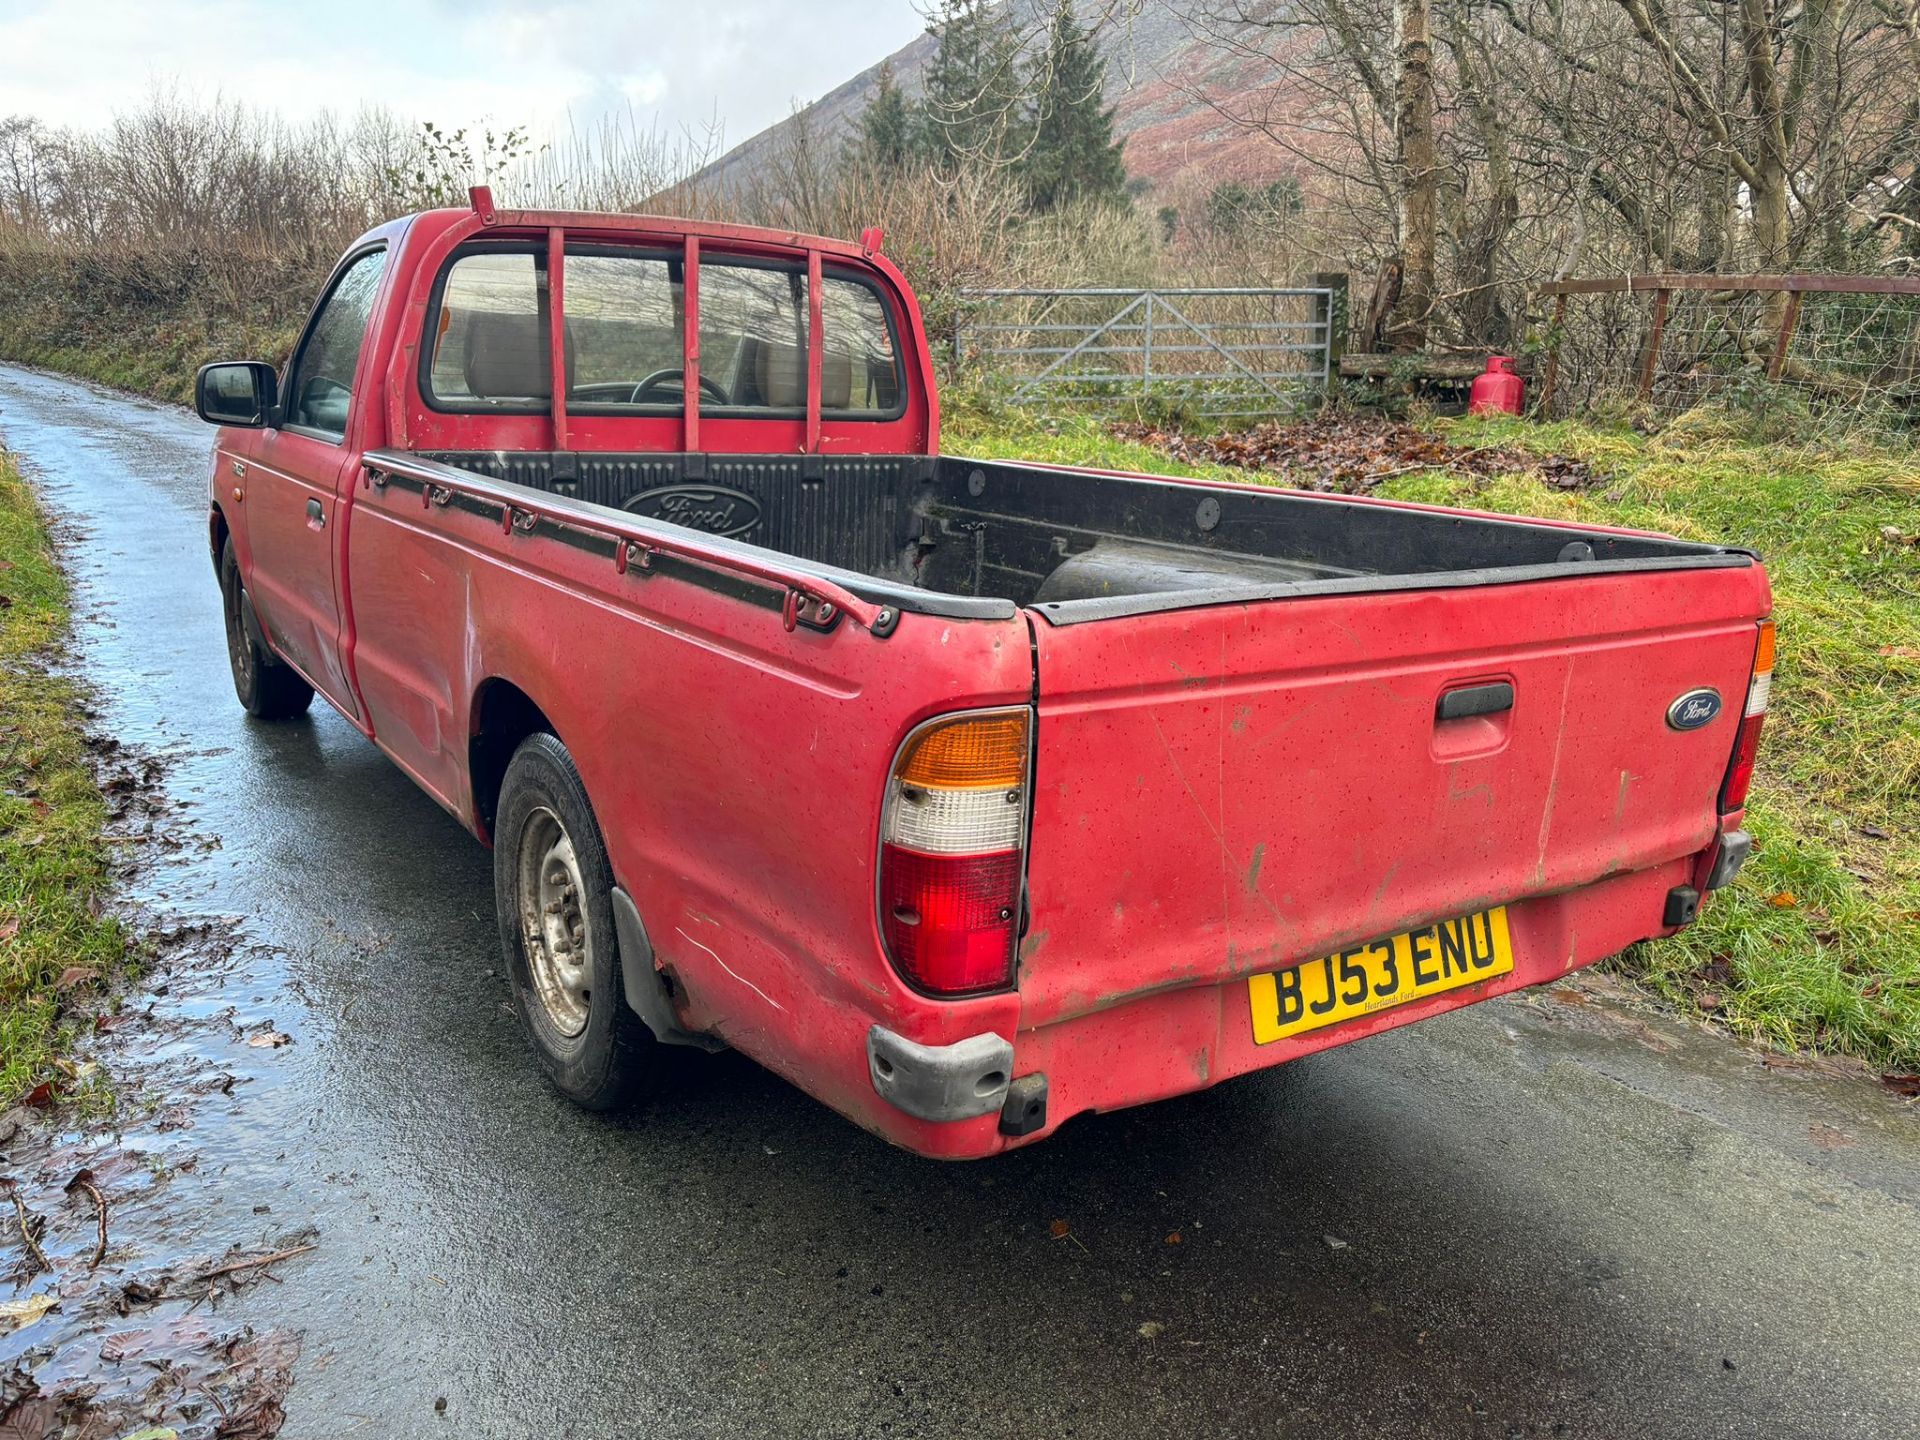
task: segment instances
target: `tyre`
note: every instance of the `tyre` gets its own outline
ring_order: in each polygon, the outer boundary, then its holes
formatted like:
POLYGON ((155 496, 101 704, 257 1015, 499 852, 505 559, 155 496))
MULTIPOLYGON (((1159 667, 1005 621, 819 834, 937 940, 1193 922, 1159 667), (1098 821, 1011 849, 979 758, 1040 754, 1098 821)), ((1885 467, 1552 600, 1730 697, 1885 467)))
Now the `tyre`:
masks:
POLYGON ((256 621, 251 620, 251 605, 245 593, 231 539, 222 547, 219 575, 230 667, 237 697, 247 713, 262 720, 280 720, 304 714, 314 699, 314 689, 294 670, 278 658, 263 642, 256 621))
POLYGON ((657 1040, 625 1001, 612 904, 614 882, 602 835, 570 752, 553 735, 539 732, 520 744, 504 775, 494 830, 495 891, 501 937, 521 1021, 548 1077, 567 1098, 590 1110, 613 1110, 657 1092, 664 1080, 666 1067, 657 1040))

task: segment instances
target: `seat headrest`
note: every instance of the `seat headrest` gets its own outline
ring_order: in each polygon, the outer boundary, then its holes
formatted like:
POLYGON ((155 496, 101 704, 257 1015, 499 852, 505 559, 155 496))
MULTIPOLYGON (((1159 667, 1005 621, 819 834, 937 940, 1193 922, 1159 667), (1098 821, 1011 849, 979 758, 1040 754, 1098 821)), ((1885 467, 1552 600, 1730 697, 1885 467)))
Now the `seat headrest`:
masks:
POLYGON ((772 408, 796 409, 805 406, 806 361, 804 350, 797 345, 758 341, 755 357, 755 382, 762 403, 772 408))
POLYGON ((465 330, 464 369, 468 390, 479 399, 504 401, 549 401, 550 389, 546 335, 537 314, 478 311, 468 316, 465 330))
MULTIPOLYGON (((752 381, 739 402, 779 409, 800 409, 805 407, 806 350, 798 344, 778 344, 750 336, 742 344, 741 372, 752 381)), ((847 409, 851 403, 853 363, 850 353, 828 350, 822 357, 822 408, 829 411, 847 409)))
POLYGON ((828 411, 847 409, 851 404, 853 368, 853 358, 850 353, 842 350, 825 349, 822 358, 822 409, 828 411))

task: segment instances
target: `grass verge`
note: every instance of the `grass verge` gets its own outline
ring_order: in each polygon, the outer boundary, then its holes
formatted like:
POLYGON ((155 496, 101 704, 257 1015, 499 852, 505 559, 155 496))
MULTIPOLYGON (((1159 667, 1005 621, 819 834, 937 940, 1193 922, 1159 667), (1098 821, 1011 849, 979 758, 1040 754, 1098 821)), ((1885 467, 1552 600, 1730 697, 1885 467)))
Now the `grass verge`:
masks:
MULTIPOLYGON (((1496 445, 1582 458, 1611 478, 1597 489, 1568 493, 1529 475, 1482 477, 1430 471, 1392 477, 1378 491, 1385 496, 1504 512, 1629 525, 1750 547, 1765 557, 1775 591, 1781 653, 1760 769, 1747 815, 1759 852, 1735 885, 1713 898, 1699 923, 1677 938, 1636 947, 1613 964, 1665 999, 1779 1046, 1855 1056, 1888 1071, 1920 1072, 1920 848, 1911 839, 1920 832, 1920 459, 1908 448, 1866 440, 1795 443, 1756 439, 1737 419, 1700 411, 1651 436, 1581 423, 1442 421, 1447 438, 1464 445, 1496 445)), ((1250 472, 1181 463, 1146 445, 1120 441, 1091 419, 1050 421, 969 404, 963 398, 949 410, 944 446, 951 451, 1246 481, 1250 472)))
POLYGON ((35 498, 10 458, 0 451, 0 1110, 45 1084, 60 1092, 87 1088, 62 1058, 80 1024, 78 1008, 97 999, 126 962, 127 938, 118 922, 97 913, 108 883, 107 850, 101 833, 107 811, 87 761, 75 684, 47 673, 47 660, 69 631, 67 596, 35 498))

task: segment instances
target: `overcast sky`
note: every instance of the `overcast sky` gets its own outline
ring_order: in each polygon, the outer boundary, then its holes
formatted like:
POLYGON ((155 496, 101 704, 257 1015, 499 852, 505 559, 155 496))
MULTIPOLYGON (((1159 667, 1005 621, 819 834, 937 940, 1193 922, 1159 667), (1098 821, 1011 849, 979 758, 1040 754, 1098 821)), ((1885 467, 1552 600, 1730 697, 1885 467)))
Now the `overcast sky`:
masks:
POLYGON ((925 22, 908 0, 488 0, 0 0, 0 115, 26 112, 54 124, 90 126, 137 104, 159 83, 203 99, 218 95, 299 116, 325 107, 349 115, 364 102, 452 126, 485 118, 546 133, 629 104, 644 123, 656 116, 670 130, 719 118, 733 144, 787 114, 793 99, 811 100, 913 38, 925 22))

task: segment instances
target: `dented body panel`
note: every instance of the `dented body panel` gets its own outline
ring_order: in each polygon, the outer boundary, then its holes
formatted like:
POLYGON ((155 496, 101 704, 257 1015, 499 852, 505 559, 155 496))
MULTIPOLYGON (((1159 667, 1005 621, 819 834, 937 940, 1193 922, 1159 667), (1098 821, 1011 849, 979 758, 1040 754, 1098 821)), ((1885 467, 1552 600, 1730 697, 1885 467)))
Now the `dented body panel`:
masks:
MULTIPOLYGON (((230 536, 268 641, 426 791, 485 842, 505 747, 537 720, 572 753, 683 1030, 724 1040, 891 1141, 934 1157, 978 1157, 1044 1136, 1074 1114, 1169 1096, 1557 976, 1659 932, 1670 891, 1700 884, 1737 816, 1715 806, 1769 594, 1750 557, 1599 527, 1542 527, 1371 500, 1331 511, 1282 492, 940 458, 932 364, 912 292, 874 246, 644 217, 495 213, 489 202, 383 226, 348 255, 386 254, 342 436, 316 438, 282 422, 220 432, 211 489, 214 548, 230 536), (897 413, 838 419, 824 407, 817 300, 805 352, 808 404, 789 413, 584 414, 568 393, 539 413, 447 413, 422 394, 441 281, 453 257, 507 239, 565 276, 566 253, 631 245, 698 267, 725 256, 807 276, 852 275, 883 299, 905 382, 897 413), (932 716, 1029 707, 1033 725, 1022 910, 1013 983, 992 993, 932 999, 890 964, 876 904, 883 806, 903 742, 932 716), (1500 904, 1512 937, 1512 972, 1260 1046, 1250 1024, 1248 977, 1500 904), (931 1119, 891 1102, 874 1058, 1006 1054, 1007 1111, 931 1119), (1424 536, 1499 573, 1382 573, 1424 536), (1728 699, 1727 712, 1682 732, 1664 720, 1674 698, 1704 688, 1728 699), (1273 557, 1274 536, 1320 529, 1331 538, 1312 557, 1273 557), (1178 590, 1196 566, 1232 594, 1178 590), (1562 573, 1554 557, 1577 550, 1604 562, 1562 573), (1134 595, 1102 593, 1149 571, 1160 578, 1134 595)), ((699 377, 697 277, 682 300, 683 377, 699 377)), ((556 321, 554 367, 573 362, 556 321)))

